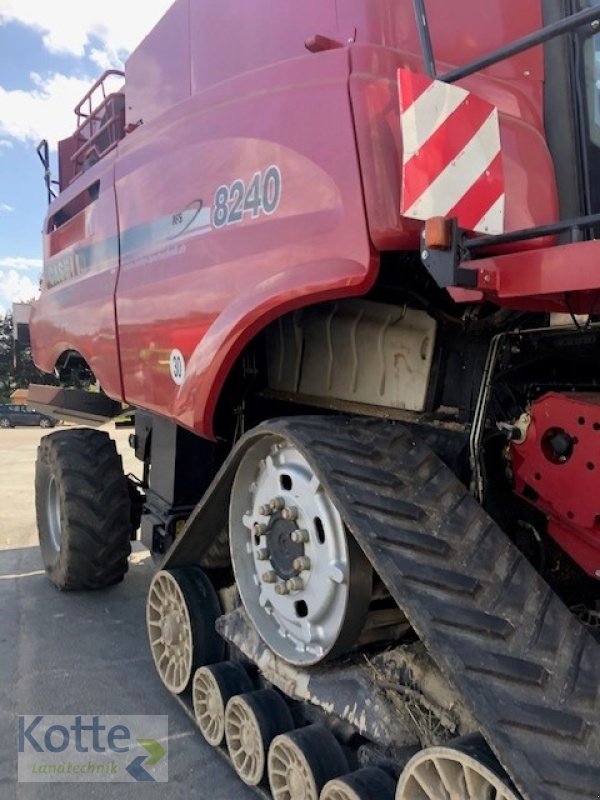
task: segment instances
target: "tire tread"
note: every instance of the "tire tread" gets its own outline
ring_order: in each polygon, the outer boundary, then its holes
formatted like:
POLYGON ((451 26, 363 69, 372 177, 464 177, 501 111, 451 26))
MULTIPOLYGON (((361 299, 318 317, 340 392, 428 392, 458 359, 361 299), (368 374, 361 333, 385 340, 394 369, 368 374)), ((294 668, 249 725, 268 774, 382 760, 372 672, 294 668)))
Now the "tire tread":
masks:
POLYGON ((86 429, 52 432, 40 441, 36 466, 36 509, 42 554, 47 573, 57 588, 66 590, 101 589, 120 582, 126 573, 131 546, 130 502, 127 483, 115 445, 106 432, 86 429), (50 475, 54 475, 57 482, 61 512, 62 529, 60 553, 52 552, 45 510, 45 493, 50 475))

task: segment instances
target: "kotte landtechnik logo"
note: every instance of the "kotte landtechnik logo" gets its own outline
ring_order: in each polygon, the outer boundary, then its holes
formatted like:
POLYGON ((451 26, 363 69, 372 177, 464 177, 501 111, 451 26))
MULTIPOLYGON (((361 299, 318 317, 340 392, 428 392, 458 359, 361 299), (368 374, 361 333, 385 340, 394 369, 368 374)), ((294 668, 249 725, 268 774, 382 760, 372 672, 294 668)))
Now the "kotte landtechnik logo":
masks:
POLYGON ((18 717, 18 782, 168 782, 168 756, 167 752, 168 716, 112 716, 108 715, 76 716, 24 715, 18 717))

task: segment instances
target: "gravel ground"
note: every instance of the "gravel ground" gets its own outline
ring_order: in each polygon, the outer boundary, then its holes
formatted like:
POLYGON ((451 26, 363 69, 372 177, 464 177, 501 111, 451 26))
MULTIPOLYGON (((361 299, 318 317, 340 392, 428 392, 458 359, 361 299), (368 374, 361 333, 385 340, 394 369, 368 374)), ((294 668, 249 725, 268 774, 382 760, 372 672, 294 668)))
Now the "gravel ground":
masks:
MULTIPOLYGON (((131 559, 129 572, 123 584, 97 593, 60 593, 53 588, 44 574, 37 546, 33 483, 36 447, 43 432, 35 428, 0 429, 0 658, 0 800, 66 800, 104 798, 168 798, 172 800, 207 797, 211 800, 246 800, 257 796, 240 783, 227 764, 205 743, 191 721, 166 692, 155 673, 147 645, 145 626, 145 595, 153 569, 148 553, 138 544, 131 559), (17 784, 17 716, 21 714, 134 714, 169 715, 169 786, 147 784, 142 794, 135 784, 17 784)), ((124 458, 126 472, 135 472, 139 467, 127 445, 128 429, 112 430, 124 458)))

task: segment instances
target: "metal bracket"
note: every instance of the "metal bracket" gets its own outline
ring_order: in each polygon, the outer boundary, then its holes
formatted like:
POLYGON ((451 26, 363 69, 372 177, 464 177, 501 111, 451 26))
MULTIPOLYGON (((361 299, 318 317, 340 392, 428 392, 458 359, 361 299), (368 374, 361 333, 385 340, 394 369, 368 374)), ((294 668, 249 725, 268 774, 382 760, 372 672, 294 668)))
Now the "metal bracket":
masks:
POLYGON ((450 245, 446 248, 428 247, 425 238, 425 227, 421 233, 421 261, 438 286, 445 288, 456 286, 474 289, 477 285, 477 271, 463 268, 461 264, 470 257, 464 245, 464 233, 458 226, 457 220, 454 218, 447 221, 451 234, 450 245))

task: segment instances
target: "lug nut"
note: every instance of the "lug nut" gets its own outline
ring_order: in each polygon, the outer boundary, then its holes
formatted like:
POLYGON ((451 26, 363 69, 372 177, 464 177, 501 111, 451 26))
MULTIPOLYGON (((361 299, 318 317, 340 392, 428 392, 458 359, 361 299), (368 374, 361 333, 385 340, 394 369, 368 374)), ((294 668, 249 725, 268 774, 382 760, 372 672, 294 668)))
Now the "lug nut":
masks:
POLYGON ((267 525, 266 525, 262 523, 256 523, 253 529, 253 533, 256 535, 262 535, 266 533, 267 531, 267 525))
POLYGON ((265 561, 269 559, 270 555, 268 548, 259 548, 257 551, 256 556, 259 561, 265 561))
POLYGON ((262 516, 269 516, 273 513, 269 505, 261 505, 258 509, 258 513, 262 516))
POLYGON ((301 544, 305 543, 309 541, 309 535, 307 531, 302 529, 298 529, 292 532, 291 537, 292 542, 297 544, 301 544))
POLYGON ((282 583, 278 583, 275 587, 275 593, 278 595, 285 595, 289 593, 289 589, 287 585, 287 584, 282 583))
POLYGON ((304 582, 302 578, 298 577, 290 578, 286 583, 286 589, 289 591, 299 591, 304 589, 304 582))
POLYGON ((298 509, 294 507, 286 507, 288 508, 283 508, 281 516, 286 520, 295 521, 298 516, 298 509))
POLYGON ((309 557, 304 556, 296 558, 293 562, 293 567, 295 570, 300 572, 304 570, 310 570, 311 566, 311 561, 309 557))
POLYGON ((272 511, 279 511, 285 507, 285 502, 282 497, 272 498, 269 504, 272 511))
POLYGON ((277 573, 273 570, 265 572, 262 576, 262 581, 267 584, 272 584, 276 583, 277 579, 277 573))

